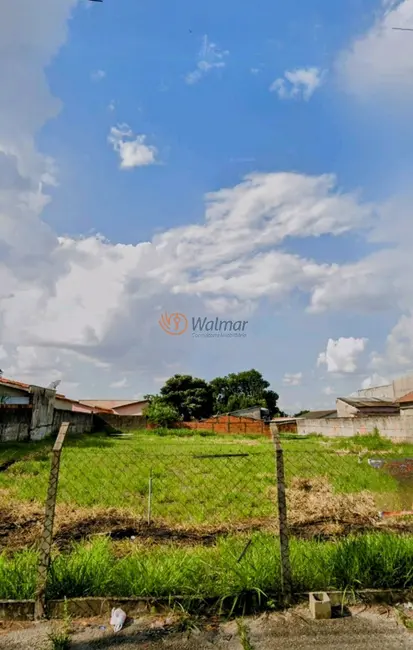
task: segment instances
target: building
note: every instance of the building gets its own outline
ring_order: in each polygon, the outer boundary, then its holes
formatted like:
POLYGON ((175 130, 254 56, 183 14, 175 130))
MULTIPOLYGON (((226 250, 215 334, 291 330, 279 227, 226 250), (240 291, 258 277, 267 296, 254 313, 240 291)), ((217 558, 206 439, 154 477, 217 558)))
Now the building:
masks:
POLYGON ((149 403, 147 400, 109 400, 90 399, 86 400, 79 400, 79 403, 93 409, 93 412, 108 412, 120 415, 143 415, 143 411, 149 403))
POLYGON ((251 407, 230 412, 227 414, 240 417, 247 417, 251 418, 255 420, 260 420, 269 421, 269 410, 266 408, 255 406, 256 407, 251 407))
POLYGON ((400 414, 400 406, 396 403, 376 397, 363 398, 355 397, 342 397, 336 399, 337 413, 337 417, 360 417, 398 415, 400 414))
POLYGON ((368 398, 372 397, 384 400, 389 400, 396 403, 400 398, 413 391, 413 373, 396 379, 390 383, 357 391, 355 395, 361 398, 368 398))

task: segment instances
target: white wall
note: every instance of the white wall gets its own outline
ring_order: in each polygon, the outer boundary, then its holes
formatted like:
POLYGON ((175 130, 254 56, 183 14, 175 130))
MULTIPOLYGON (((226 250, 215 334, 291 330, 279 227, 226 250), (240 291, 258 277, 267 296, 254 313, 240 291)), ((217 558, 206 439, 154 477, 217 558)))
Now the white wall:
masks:
POLYGON ((357 413, 357 408, 348 404, 340 399, 341 398, 337 398, 336 403, 337 417, 343 418, 348 417, 354 417, 357 413))
POLYGON ((394 388, 393 384, 383 385, 384 386, 373 387, 357 391, 357 397, 367 398, 372 397, 380 399, 389 400, 394 400, 394 388))
POLYGON ((357 434, 365 434, 372 433, 376 427, 382 436, 397 441, 407 440, 413 442, 413 416, 394 416, 388 416, 361 418, 344 417, 340 418, 312 420, 308 419, 297 419, 297 432, 302 435, 308 435, 312 433, 318 433, 328 437, 351 437, 357 434))

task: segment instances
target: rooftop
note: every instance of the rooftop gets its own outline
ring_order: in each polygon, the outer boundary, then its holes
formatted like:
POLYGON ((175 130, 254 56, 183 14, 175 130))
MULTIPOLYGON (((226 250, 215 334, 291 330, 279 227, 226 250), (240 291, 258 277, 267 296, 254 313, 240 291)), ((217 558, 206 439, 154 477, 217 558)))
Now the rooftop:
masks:
POLYGON ((401 397, 398 401, 398 402, 402 404, 404 403, 413 402, 413 391, 412 391, 401 397))
POLYGON ((78 401, 85 405, 98 408, 113 409, 129 405, 142 403, 146 403, 148 400, 140 399, 116 400, 112 400, 104 399, 103 400, 97 399, 90 399, 86 400, 82 399, 78 401))
POLYGON ((368 397, 370 398, 346 397, 340 397, 339 400, 357 408, 380 407, 397 407, 397 404, 390 400, 385 400, 380 398, 368 397))

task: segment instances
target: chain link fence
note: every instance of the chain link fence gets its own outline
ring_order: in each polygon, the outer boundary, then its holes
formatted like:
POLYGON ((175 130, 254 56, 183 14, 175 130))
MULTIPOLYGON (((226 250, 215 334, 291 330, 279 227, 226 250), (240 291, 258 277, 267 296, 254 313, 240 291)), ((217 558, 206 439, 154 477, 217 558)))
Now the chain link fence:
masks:
POLYGON ((296 569, 291 567, 296 540, 334 540, 356 533, 374 530, 411 531, 411 522, 389 516, 413 510, 413 461, 408 458, 335 449, 325 449, 318 443, 307 449, 300 448, 300 442, 260 439, 225 440, 225 436, 195 440, 145 439, 144 434, 115 438, 99 436, 66 437, 63 431, 52 451, 45 446, 22 451, 17 445, 0 448, 0 501, 9 514, 0 520, 0 543, 3 548, 23 548, 34 542, 39 550, 37 585, 37 616, 42 616, 47 598, 94 595, 151 596, 207 591, 211 594, 254 589, 278 591, 287 603, 296 587, 296 569))

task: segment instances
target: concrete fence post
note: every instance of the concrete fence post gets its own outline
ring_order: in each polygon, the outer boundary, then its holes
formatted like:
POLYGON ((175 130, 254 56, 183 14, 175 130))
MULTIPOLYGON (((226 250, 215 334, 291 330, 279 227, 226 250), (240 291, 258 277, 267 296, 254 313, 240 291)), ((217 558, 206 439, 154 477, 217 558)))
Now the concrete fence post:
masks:
POLYGON ((48 571, 50 563, 53 535, 53 529, 55 513, 57 495, 61 453, 64 441, 69 427, 69 423, 62 423, 52 451, 51 465, 48 489, 46 501, 44 523, 40 546, 40 554, 38 570, 36 595, 35 602, 35 619, 40 619, 45 617, 45 612, 46 608, 45 597, 48 571))
POLYGON ((290 605, 292 597, 292 580, 289 547, 289 540, 285 481, 284 460, 280 434, 277 425, 273 423, 271 426, 272 438, 274 446, 276 465, 277 499, 278 503, 279 538, 280 542, 281 577, 283 597, 285 605, 290 605))

